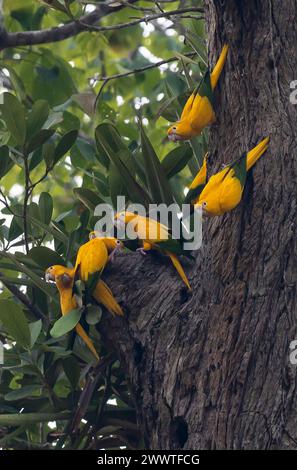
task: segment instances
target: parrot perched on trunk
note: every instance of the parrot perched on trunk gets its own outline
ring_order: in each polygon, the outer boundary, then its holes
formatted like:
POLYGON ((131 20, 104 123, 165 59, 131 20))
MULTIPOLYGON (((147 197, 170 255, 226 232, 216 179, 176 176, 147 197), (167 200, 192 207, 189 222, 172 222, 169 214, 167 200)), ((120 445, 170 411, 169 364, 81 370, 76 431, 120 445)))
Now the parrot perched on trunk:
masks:
POLYGON ((220 56, 211 74, 209 70, 208 70, 200 83, 188 99, 181 114, 180 120, 168 129, 168 139, 174 141, 188 140, 196 136, 200 135, 203 129, 215 122, 216 118, 213 106, 214 100, 213 91, 216 86, 226 61, 229 45, 224 45, 220 56))
POLYGON ((75 272, 79 273, 79 276, 82 281, 86 282, 93 273, 102 273, 103 270, 109 259, 113 259, 115 252, 122 247, 122 242, 113 237, 93 237, 95 232, 90 232, 90 240, 79 248, 77 255, 75 267, 75 272))
MULTIPOLYGON (((77 276, 84 282, 88 282, 91 277, 96 274, 100 275, 104 269, 108 261, 112 259, 117 250, 123 248, 122 242, 113 237, 96 237, 94 232, 90 232, 90 240, 79 248, 74 269, 77 276)), ((118 315, 123 315, 123 312, 120 306, 116 301, 111 291, 108 287, 102 280, 98 280, 92 290, 92 297, 94 297, 97 302, 103 304, 109 312, 118 315)))
POLYGON ((126 211, 116 214, 115 220, 118 224, 122 223, 126 225, 131 222, 133 223, 133 229, 137 235, 137 239, 141 246, 137 250, 144 254, 150 250, 156 250, 168 256, 188 289, 191 290, 190 284, 184 271, 177 257, 177 254, 186 254, 182 249, 179 241, 171 238, 169 228, 155 220, 135 214, 131 212, 126 211))
POLYGON ((211 216, 223 215, 224 213, 232 210, 240 203, 246 180, 247 171, 251 168, 268 148, 269 136, 260 142, 257 146, 247 153, 245 153, 239 158, 219 172, 211 177, 200 194, 198 200, 195 204, 195 207, 201 206, 204 214, 211 216))
MULTIPOLYGON (((55 265, 50 267, 46 270, 45 277, 46 281, 53 281, 55 282, 60 294, 60 303, 62 315, 66 315, 72 310, 77 308, 78 306, 77 300, 73 292, 75 273, 74 268, 69 268, 59 265, 55 265)), ((85 343, 94 355, 98 361, 99 357, 93 343, 82 326, 78 323, 75 328, 77 333, 85 343)))

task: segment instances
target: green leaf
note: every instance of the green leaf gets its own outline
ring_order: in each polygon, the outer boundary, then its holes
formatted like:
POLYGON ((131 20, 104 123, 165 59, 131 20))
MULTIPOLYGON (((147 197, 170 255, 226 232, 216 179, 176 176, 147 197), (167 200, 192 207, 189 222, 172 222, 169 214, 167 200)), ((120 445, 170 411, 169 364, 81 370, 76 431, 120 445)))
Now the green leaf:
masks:
POLYGON ((57 10, 66 14, 68 14, 68 12, 64 5, 58 0, 43 0, 44 2, 44 3, 48 4, 51 8, 57 10))
POLYGON ((32 8, 28 7, 30 8, 21 8, 14 10, 11 11, 11 17, 18 21, 24 30, 29 30, 31 29, 32 9, 32 8))
POLYGON ((72 389, 75 389, 78 384, 80 376, 80 368, 77 361, 74 357, 70 356, 64 359, 63 360, 63 367, 66 375, 72 387, 72 389))
POLYGON ((41 163, 43 157, 42 156, 42 147, 39 147, 33 152, 29 162, 29 170, 30 172, 40 164, 38 163, 41 163))
POLYGON ((38 321, 30 323, 29 326, 31 338, 31 347, 32 349, 34 345, 38 338, 42 328, 42 322, 43 321, 39 320, 38 321))
POLYGON ((163 169, 167 177, 167 178, 171 178, 178 173, 186 166, 193 155, 193 151, 188 144, 184 144, 179 146, 175 148, 167 154, 164 158, 161 163, 163 169))
POLYGON ((94 305, 92 305, 87 307, 86 316, 86 320, 89 325, 94 325, 100 322, 102 315, 102 311, 101 307, 94 305))
POLYGON ((79 321, 81 317, 81 312, 79 309, 75 309, 73 310, 72 310, 67 314, 63 316, 58 320, 56 321, 54 325, 50 331, 51 336, 55 338, 61 337, 70 331, 73 330, 79 321))
POLYGON ((14 240, 20 236, 23 232, 23 228, 21 224, 22 222, 22 221, 19 217, 15 216, 13 216, 9 229, 8 237, 8 241, 10 241, 14 240))
POLYGON ((1 178, 8 173, 9 170, 13 167, 14 163, 10 157, 9 154, 9 148, 6 146, 1 146, 0 149, 0 178, 1 178))
POLYGON ((29 327, 28 322, 24 314, 22 309, 19 305, 14 302, 10 300, 5 300, 0 299, 0 319, 5 329, 16 341, 20 345, 25 348, 29 348, 31 345, 31 336, 29 327))
POLYGON ((77 198, 93 213, 96 207, 96 206, 105 202, 94 192, 86 188, 74 188, 73 191, 77 198))
POLYGON ((66 102, 76 91, 76 88, 73 79, 71 67, 68 62, 57 55, 54 55, 52 51, 46 48, 39 48, 40 53, 38 62, 33 69, 31 64, 31 69, 32 77, 31 82, 32 89, 31 93, 33 100, 46 99, 51 107, 59 105, 66 102))
POLYGON ((69 151, 75 142, 77 138, 78 134, 78 129, 77 131, 76 129, 69 132, 62 137, 57 146, 55 150, 54 159, 55 163, 69 151))
POLYGON ((15 96, 9 93, 4 93, 4 99, 3 103, 1 107, 2 117, 5 122, 8 129, 13 137, 16 141, 19 146, 23 146, 25 141, 26 133, 25 110, 22 105, 15 96))
POLYGON ((68 240, 67 236, 61 231, 56 228, 57 224, 56 223, 54 227, 54 223, 52 220, 51 225, 47 225, 35 218, 28 214, 28 220, 33 224, 42 229, 47 233, 51 235, 56 239, 60 241, 67 246, 68 240))
POLYGON ((146 172, 146 176, 148 187, 154 203, 158 204, 163 203, 169 205, 174 202, 173 195, 168 181, 165 173, 159 159, 156 154, 149 140, 144 131, 142 125, 140 125, 142 150, 145 168, 146 172))
POLYGON ((35 395, 35 392, 40 391, 42 385, 38 384, 34 384, 36 385, 27 385, 22 387, 22 388, 14 390, 8 393, 3 398, 7 401, 11 401, 23 399, 30 396, 35 395))
POLYGON ((31 139, 26 146, 26 153, 29 154, 35 150, 36 149, 42 146, 46 141, 50 139, 55 132, 55 130, 53 129, 43 129, 36 133, 31 139))
POLYGON ((63 266, 64 262, 63 258, 59 256, 56 252, 47 247, 34 247, 29 251, 28 256, 31 258, 39 265, 42 270, 44 270, 49 267, 49 266, 58 264, 63 266))
POLYGON ((49 284, 44 281, 33 271, 18 260, 14 254, 4 252, 0 252, 0 257, 3 257, 8 259, 18 268, 19 272, 21 272, 27 275, 39 289, 40 289, 47 295, 56 303, 58 303, 54 295, 54 289, 49 284))
POLYGON ((116 207, 117 200, 117 196, 124 194, 126 194, 125 187, 123 179, 116 166, 112 163, 111 163, 109 167, 108 181, 109 183, 109 191, 112 202, 114 207, 116 207))
POLYGON ((45 224, 49 224, 51 220, 53 211, 53 202, 52 198, 49 193, 43 191, 40 195, 39 200, 39 207, 40 217, 41 221, 45 224))
POLYGON ((72 417, 73 413, 66 411, 68 412, 52 413, 54 412, 46 413, 26 413, 4 414, 0 414, 0 426, 16 426, 33 423, 39 423, 43 422, 46 423, 50 421, 57 420, 67 420, 72 417))
POLYGON ((146 207, 148 207, 151 201, 148 194, 139 184, 135 179, 127 166, 124 162, 127 158, 127 152, 128 150, 121 140, 121 139, 115 127, 108 123, 103 123, 98 126, 95 132, 96 142, 99 153, 108 157, 117 169, 122 178, 127 192, 132 202, 141 203, 146 207))
POLYGON ((42 150, 42 157, 44 160, 46 164, 46 167, 49 168, 53 165, 55 156, 55 146, 53 142, 47 142, 43 145, 42 150))
POLYGON ((44 100, 37 100, 33 105, 30 113, 27 120, 27 140, 36 134, 40 131, 47 120, 49 115, 50 108, 48 102, 44 100))

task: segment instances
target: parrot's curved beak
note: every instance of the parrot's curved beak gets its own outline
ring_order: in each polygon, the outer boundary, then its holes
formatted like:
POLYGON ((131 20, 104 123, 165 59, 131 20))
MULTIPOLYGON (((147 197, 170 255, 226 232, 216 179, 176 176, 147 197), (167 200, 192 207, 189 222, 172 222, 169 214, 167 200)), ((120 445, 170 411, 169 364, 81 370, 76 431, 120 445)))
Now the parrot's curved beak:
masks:
POLYGON ((175 133, 170 133, 172 134, 168 134, 168 138, 169 140, 174 142, 183 140, 181 136, 175 133))
POLYGON ((47 282, 51 281, 55 282, 55 276, 51 273, 47 271, 45 273, 45 281, 47 282))

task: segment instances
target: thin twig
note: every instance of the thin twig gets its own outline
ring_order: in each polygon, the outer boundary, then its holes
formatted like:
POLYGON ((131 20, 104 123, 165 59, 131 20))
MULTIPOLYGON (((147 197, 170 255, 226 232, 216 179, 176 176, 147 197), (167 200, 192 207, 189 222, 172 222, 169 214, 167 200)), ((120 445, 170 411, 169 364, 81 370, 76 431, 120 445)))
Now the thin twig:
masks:
MULTIPOLYGON (((125 77, 146 71, 160 66, 169 63, 179 60, 179 57, 173 57, 169 59, 162 60, 158 62, 126 72, 113 75, 105 77, 94 77, 93 80, 98 81, 102 81, 103 83, 97 95, 95 103, 95 108, 101 95, 103 90, 109 81, 125 77)), ((190 58, 195 56, 197 54, 194 52, 190 52, 192 53, 188 53, 182 54, 185 56, 190 58)))
MULTIPOLYGON (((86 27, 86 30, 99 32, 108 31, 118 30, 128 28, 144 22, 145 23, 161 18, 167 18, 173 16, 181 15, 184 13, 194 12, 203 13, 202 9, 198 7, 188 7, 186 8, 178 9, 164 12, 164 11, 152 15, 148 15, 141 18, 138 18, 130 22, 122 23, 114 25, 106 26, 102 26, 86 25, 80 21, 81 24, 86 27)), ((198 19, 205 19, 202 17, 198 19)))

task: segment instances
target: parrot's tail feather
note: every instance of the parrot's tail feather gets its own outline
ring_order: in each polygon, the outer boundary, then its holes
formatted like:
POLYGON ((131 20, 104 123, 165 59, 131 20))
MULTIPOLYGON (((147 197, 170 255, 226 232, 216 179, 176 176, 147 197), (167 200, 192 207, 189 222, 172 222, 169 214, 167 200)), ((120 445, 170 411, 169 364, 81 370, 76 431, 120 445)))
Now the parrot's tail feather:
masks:
POLYGON ((226 43, 223 47, 222 51, 218 60, 211 74, 211 84, 213 90, 216 86, 226 61, 228 51, 229 47, 226 43))
POLYGON ((194 189, 198 187, 200 185, 205 184, 207 176, 207 161, 208 153, 207 153, 204 158, 203 163, 196 176, 193 180, 191 184, 189 185, 189 189, 194 189))
POLYGON ((101 280, 97 283, 97 284, 93 292, 93 296, 97 302, 102 304, 109 312, 116 315, 123 316, 123 312, 120 306, 117 302, 108 286, 101 280))
POLYGON ((77 324, 76 327, 77 334, 78 334, 88 347, 94 355, 98 361, 100 360, 99 356, 95 348, 93 343, 83 328, 80 324, 77 324))
POLYGON ((179 274, 181 278, 184 282, 188 288, 190 291, 191 289, 191 287, 188 280, 186 275, 176 255, 175 255, 170 252, 166 251, 166 253, 170 258, 174 266, 179 274))
POLYGON ((264 138, 259 144, 250 151, 247 154, 247 172, 267 150, 269 141, 269 137, 264 138))

